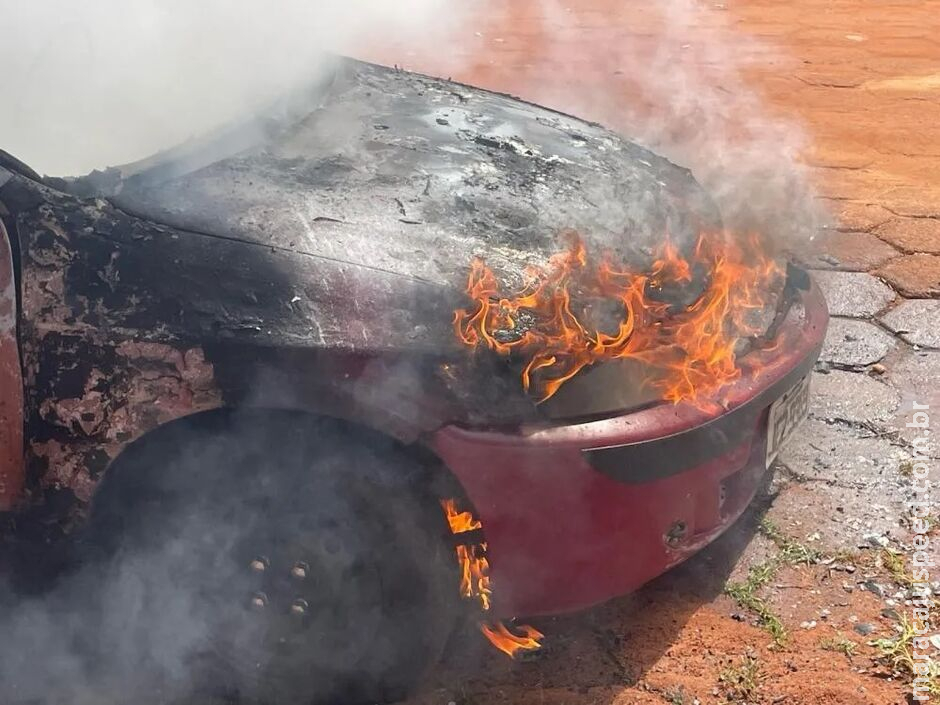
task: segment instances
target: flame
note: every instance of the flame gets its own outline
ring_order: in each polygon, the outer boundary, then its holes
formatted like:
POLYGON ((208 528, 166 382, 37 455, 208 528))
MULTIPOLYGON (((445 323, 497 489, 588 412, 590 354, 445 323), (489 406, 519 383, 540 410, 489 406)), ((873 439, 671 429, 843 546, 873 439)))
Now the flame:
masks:
POLYGON ((491 625, 484 623, 480 623, 480 629, 490 642, 499 650, 514 658, 517 652, 521 650, 534 650, 540 648, 540 640, 545 636, 533 627, 525 625, 517 626, 524 636, 513 634, 501 621, 491 625))
MULTIPOLYGON (((461 544, 456 547, 456 553, 461 573, 459 588, 462 597, 472 599, 478 599, 483 611, 489 610, 491 605, 491 592, 489 573, 489 563, 485 556, 487 547, 485 542, 467 545, 461 544)), ((544 636, 529 625, 518 628, 524 633, 523 637, 515 636, 499 621, 491 625, 481 621, 479 628, 495 647, 512 657, 520 650, 534 650, 540 647, 539 640, 544 636)), ((452 534, 457 535, 482 528, 482 523, 473 517, 471 511, 458 511, 455 499, 445 499, 440 502, 452 534)))
MULTIPOLYGON (((473 545, 457 545, 456 552, 461 572, 460 593, 464 598, 479 598, 483 610, 488 610, 490 606, 489 563, 485 557, 486 543, 480 543, 473 545)), ((470 511, 458 512, 455 499, 446 499, 441 501, 441 505, 446 515, 451 532, 455 535, 483 528, 481 522, 474 519, 470 511)))
POLYGON ((456 501, 453 499, 446 499, 441 501, 441 505, 445 513, 451 532, 455 534, 481 529, 482 525, 480 521, 474 520, 472 515, 469 511, 463 512, 459 512, 456 507, 456 501))
POLYGON ((477 597, 480 601, 482 608, 487 611, 490 607, 490 600, 491 592, 488 575, 489 564, 484 556, 486 549, 486 544, 482 543, 471 547, 460 545, 456 548, 461 571, 460 592, 463 597, 477 597))
POLYGON ((568 232, 569 248, 552 256, 546 268, 531 266, 525 269, 523 289, 508 296, 502 294, 495 275, 480 257, 472 260, 466 292, 473 305, 455 312, 454 329, 459 340, 468 347, 484 346, 504 355, 516 354, 526 362, 521 374, 523 387, 543 402, 583 368, 600 361, 629 358, 644 362, 650 370, 650 380, 664 399, 674 403, 696 399, 741 377, 735 348, 742 338, 760 335, 760 329, 748 319, 751 312, 765 308, 782 269, 764 252, 756 235, 741 240, 728 233, 702 233, 689 260, 666 238, 648 271, 636 271, 617 265, 606 255, 594 266, 579 235, 568 232), (576 302, 594 298, 618 302, 622 311, 616 332, 604 332, 584 323, 584 307, 576 302), (663 298, 670 288, 690 283, 700 274, 706 281, 696 300, 678 310, 663 298))

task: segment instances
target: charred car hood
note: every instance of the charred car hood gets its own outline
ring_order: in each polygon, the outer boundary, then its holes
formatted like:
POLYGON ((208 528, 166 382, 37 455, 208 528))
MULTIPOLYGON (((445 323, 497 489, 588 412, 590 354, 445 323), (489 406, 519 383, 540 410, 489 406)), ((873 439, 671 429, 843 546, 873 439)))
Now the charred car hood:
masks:
POLYGON ((526 263, 541 262, 560 247, 558 235, 565 229, 576 229, 588 241, 639 260, 667 232, 679 242, 691 242, 703 224, 716 224, 716 212, 690 173, 594 124, 504 96, 447 81, 340 58, 331 73, 302 96, 295 96, 266 117, 254 119, 144 161, 70 182, 69 191, 106 197, 126 212, 177 228, 238 240, 444 286, 453 292, 463 287, 470 259, 479 254, 511 283, 526 263))
POLYGON ((468 354, 453 332, 454 309, 467 305, 464 290, 472 257, 481 255, 507 287, 520 282, 526 264, 542 264, 562 247, 566 230, 576 230, 589 248, 611 250, 619 257, 643 267, 666 232, 680 249, 690 251, 700 230, 720 225, 716 209, 689 172, 595 124, 504 96, 444 80, 339 58, 322 80, 266 112, 142 161, 76 178, 43 178, 0 151, 0 196, 21 244, 23 264, 32 274, 23 281, 22 317, 30 334, 95 338, 95 345, 115 345, 128 340, 203 346, 234 389, 261 366, 284 378, 267 386, 289 391, 303 375, 349 379, 348 356, 384 357, 376 376, 389 379, 388 366, 408 368, 410 395, 439 399, 441 393, 415 391, 440 375, 457 411, 431 412, 426 427, 434 427, 443 418, 519 418, 535 410, 505 358, 468 354))

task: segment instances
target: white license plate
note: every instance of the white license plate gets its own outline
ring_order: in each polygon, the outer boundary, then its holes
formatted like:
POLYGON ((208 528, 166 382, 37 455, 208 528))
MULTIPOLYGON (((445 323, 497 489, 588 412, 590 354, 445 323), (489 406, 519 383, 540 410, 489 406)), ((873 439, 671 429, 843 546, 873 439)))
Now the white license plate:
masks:
POLYGON ((766 460, 766 466, 769 467, 783 447, 792 436, 800 424, 808 416, 810 396, 810 376, 807 375, 771 405, 768 418, 766 460))

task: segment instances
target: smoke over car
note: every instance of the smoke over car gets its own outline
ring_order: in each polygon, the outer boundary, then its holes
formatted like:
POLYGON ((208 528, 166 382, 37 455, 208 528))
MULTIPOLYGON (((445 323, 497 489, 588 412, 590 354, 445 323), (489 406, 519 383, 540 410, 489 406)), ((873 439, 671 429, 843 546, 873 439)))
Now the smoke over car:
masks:
POLYGON ((308 80, 213 130, 149 157, 76 177, 45 177, 9 154, 0 151, 0 218, 10 273, 0 288, 15 305, 15 384, 27 390, 16 420, 25 430, 10 468, 9 509, 16 510, 11 552, 52 544, 68 556, 56 582, 30 598, 9 594, 3 627, 13 648, 0 659, 0 688, 11 702, 163 702, 201 695, 278 702, 379 702, 401 696, 436 661, 457 624, 470 619, 490 642, 509 655, 540 646, 542 632, 514 619, 572 610, 633 590, 706 546, 742 515, 773 458, 805 415, 806 375, 819 352, 827 316, 819 290, 759 225, 702 186, 690 170, 596 123, 457 82, 340 57, 319 59, 308 80), (631 551, 636 559, 612 565, 609 557, 631 551))

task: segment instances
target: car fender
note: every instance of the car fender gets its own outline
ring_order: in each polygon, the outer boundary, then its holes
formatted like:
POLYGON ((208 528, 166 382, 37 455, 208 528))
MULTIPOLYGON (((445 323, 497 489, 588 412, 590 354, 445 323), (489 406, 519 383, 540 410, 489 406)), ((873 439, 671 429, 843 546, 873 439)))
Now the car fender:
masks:
POLYGON ((18 334, 22 373, 19 389, 17 458, 24 457, 31 504, 48 506, 66 529, 82 517, 100 479, 127 445, 170 422, 223 408, 289 409, 350 420, 410 444, 454 415, 437 388, 436 359, 419 336, 408 338, 399 330, 413 331, 418 323, 407 318, 415 297, 441 308, 437 315, 426 315, 449 338, 449 318, 439 296, 402 296, 400 311, 368 307, 350 324, 349 290, 360 299, 381 301, 408 287, 428 288, 426 284, 345 264, 258 247, 252 243, 182 231, 123 213, 104 199, 80 199, 48 187, 27 173, 4 171, 0 163, 0 175, 8 175, 0 190, 0 203, 8 214, 9 234, 21 255, 18 334), (360 340, 336 339, 358 329, 368 325, 360 340))

